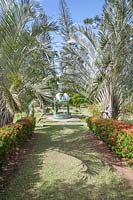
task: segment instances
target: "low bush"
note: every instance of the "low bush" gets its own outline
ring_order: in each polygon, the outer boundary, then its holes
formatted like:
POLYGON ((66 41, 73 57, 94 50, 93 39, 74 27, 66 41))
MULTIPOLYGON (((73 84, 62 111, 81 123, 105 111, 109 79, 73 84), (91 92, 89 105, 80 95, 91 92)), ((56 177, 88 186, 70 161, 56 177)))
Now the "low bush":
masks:
POLYGON ((9 156, 10 155, 15 151, 16 147, 17 147, 25 143, 31 136, 33 132, 35 125, 35 118, 29 117, 23 117, 23 118, 19 120, 15 123, 9 124, 0 128, 0 168, 1 168, 3 164, 9 156))
POLYGON ((88 110, 90 114, 92 117, 95 116, 100 117, 101 116, 100 109, 99 105, 97 104, 89 104, 88 106, 88 110))
POLYGON ((94 132, 97 136, 97 137, 102 139, 105 143, 106 142, 110 149, 119 155, 122 159, 127 161, 130 165, 133 165, 133 124, 131 123, 127 123, 123 121, 120 121, 112 119, 104 119, 100 118, 89 117, 86 121, 90 130, 94 132))

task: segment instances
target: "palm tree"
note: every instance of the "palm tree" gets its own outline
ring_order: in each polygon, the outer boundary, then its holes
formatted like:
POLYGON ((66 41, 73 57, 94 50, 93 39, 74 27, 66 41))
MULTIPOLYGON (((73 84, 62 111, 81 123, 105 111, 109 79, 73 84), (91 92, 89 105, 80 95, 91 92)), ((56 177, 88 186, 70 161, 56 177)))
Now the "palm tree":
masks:
POLYGON ((0 13, 1 17, 0 24, 0 65, 1 75, 0 88, 2 97, 0 104, 1 109, 0 116, 2 125, 8 122, 13 120, 13 114, 5 116, 10 116, 10 120, 4 120, 5 114, 2 112, 11 112, 20 111, 20 106, 17 99, 21 100, 21 94, 25 95, 29 90, 29 86, 40 81, 41 80, 50 73, 53 73, 54 69, 52 64, 55 53, 52 48, 51 43, 51 39, 49 33, 51 31, 56 31, 57 29, 56 23, 52 21, 48 21, 46 14, 42 12, 38 15, 35 8, 34 4, 31 4, 29 0, 19 2, 11 0, 10 3, 6 0, 2 0, 0 3, 0 13), (10 105, 10 109, 7 109, 7 104, 10 105), (31 23, 31 25, 28 24, 31 23))
POLYGON ((131 89, 130 85, 132 80, 131 73, 132 69, 131 68, 131 45, 132 41, 131 36, 131 27, 132 11, 130 5, 127 1, 123 0, 115 1, 107 1, 103 9, 103 16, 102 20, 101 29, 99 32, 99 43, 98 56, 96 64, 101 72, 100 72, 104 78, 98 86, 99 90, 98 91, 99 101, 107 99, 106 102, 106 111, 110 117, 118 117, 120 110, 121 106, 125 99, 125 90, 130 89, 128 95, 130 95, 131 89))
POLYGON ((98 102, 104 102, 104 107, 102 111, 107 113, 106 117, 118 117, 120 110, 121 106, 124 101, 131 93, 133 89, 131 82, 132 82, 132 70, 131 66, 132 60, 132 27, 131 23, 132 15, 131 4, 124 0, 112 1, 114 0, 107 0, 103 9, 103 16, 101 20, 101 24, 99 32, 97 38, 88 26, 82 26, 74 27, 71 38, 75 41, 75 44, 70 47, 64 49, 65 51, 62 56, 61 59, 65 67, 75 71, 73 72, 80 75, 80 79, 74 79, 74 85, 79 89, 82 85, 84 89, 88 88, 87 92, 83 93, 86 97, 91 96, 98 102), (84 68, 85 63, 87 67, 85 72, 84 68), (82 60, 82 64, 78 61, 82 60))

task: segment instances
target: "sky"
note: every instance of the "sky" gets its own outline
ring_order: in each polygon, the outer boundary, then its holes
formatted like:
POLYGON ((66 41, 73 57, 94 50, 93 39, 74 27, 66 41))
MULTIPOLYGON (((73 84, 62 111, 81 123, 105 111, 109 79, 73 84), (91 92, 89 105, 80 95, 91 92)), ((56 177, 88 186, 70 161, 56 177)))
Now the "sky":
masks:
MULTIPOLYGON (((79 24, 83 23, 83 20, 86 18, 94 17, 96 15, 100 15, 102 12, 102 7, 104 3, 104 0, 65 0, 70 11, 71 16, 74 23, 78 23, 79 24)), ((58 20, 59 16, 59 0, 37 0, 40 2, 44 9, 47 15, 51 17, 56 20, 58 20)), ((60 43, 62 40, 60 36, 56 34, 57 35, 53 34, 54 43, 56 43, 57 49, 60 48, 60 43)))
MULTIPOLYGON (((101 14, 103 3, 104 5, 104 0, 65 0, 68 6, 72 17, 74 22, 77 23, 82 23, 85 18, 90 17, 95 17, 93 16, 101 14)), ((59 14, 59 0, 40 0, 40 2, 43 6, 47 14, 56 18, 58 18, 59 14)))

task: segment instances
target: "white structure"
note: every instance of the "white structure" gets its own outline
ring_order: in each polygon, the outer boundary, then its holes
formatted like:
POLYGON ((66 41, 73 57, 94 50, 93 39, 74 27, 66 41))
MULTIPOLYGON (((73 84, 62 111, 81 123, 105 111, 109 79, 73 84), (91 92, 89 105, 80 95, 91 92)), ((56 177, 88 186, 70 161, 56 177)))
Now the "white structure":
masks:
POLYGON ((57 93, 56 96, 55 100, 58 101, 69 101, 70 99, 69 95, 67 93, 61 94, 62 93, 57 93))

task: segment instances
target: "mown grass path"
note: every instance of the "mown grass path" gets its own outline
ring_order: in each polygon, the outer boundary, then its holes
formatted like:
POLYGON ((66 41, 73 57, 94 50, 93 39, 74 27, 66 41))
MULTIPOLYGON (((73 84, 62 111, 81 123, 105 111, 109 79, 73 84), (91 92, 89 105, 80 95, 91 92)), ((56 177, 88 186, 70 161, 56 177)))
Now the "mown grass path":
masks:
POLYGON ((28 200, 32 199, 41 200, 128 200, 133 199, 133 192, 124 181, 115 174, 108 165, 101 160, 99 154, 95 152, 91 145, 89 144, 89 140, 84 126, 76 124, 71 125, 69 124, 60 124, 56 125, 47 125, 43 127, 38 127, 36 131, 38 135, 38 138, 34 147, 30 154, 26 155, 25 159, 22 165, 18 171, 15 176, 9 184, 5 192, 0 194, 0 199, 5 200, 28 200))

